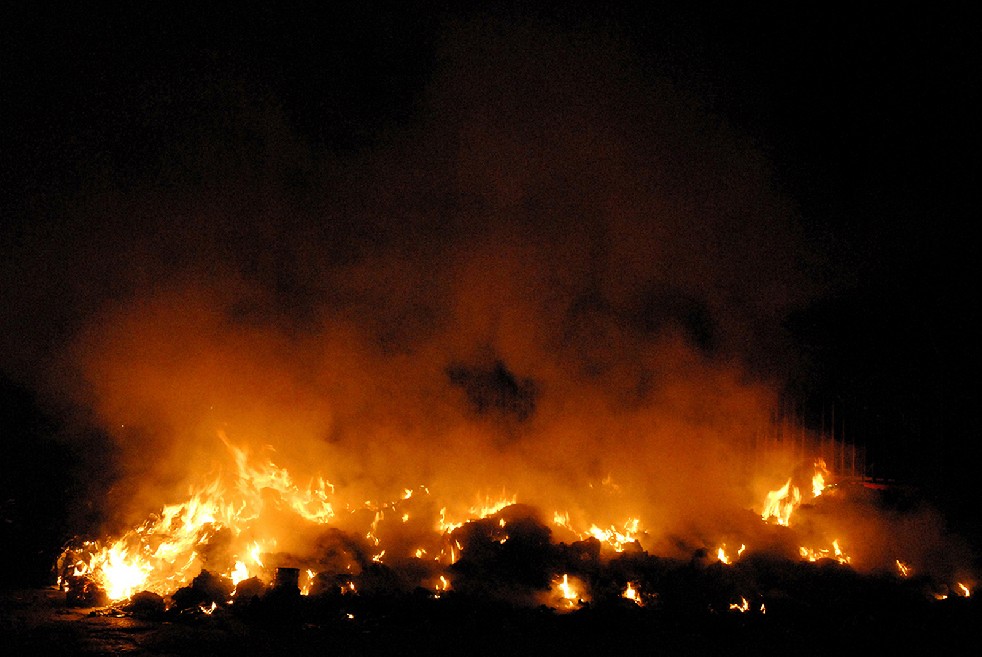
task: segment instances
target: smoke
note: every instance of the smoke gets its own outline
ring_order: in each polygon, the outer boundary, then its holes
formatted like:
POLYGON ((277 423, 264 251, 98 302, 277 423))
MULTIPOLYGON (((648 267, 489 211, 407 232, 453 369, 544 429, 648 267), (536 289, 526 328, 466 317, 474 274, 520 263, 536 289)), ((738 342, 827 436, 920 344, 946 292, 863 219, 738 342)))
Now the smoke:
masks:
POLYGON ((407 488, 426 486, 440 499, 465 508, 479 495, 505 493, 542 509, 611 524, 639 514, 655 540, 705 533, 760 500, 748 476, 754 436, 766 430, 788 358, 780 321, 812 292, 792 205, 773 190, 766 159, 720 118, 640 66, 628 43, 611 34, 494 21, 447 24, 432 74, 410 120, 381 129, 369 148, 329 152, 296 133, 273 91, 250 83, 193 80, 185 97, 199 112, 166 133, 176 138, 132 185, 114 182, 113 172, 86 167, 80 193, 53 207, 45 225, 22 237, 3 270, 4 288, 15 290, 4 318, 6 365, 42 382, 53 397, 83 410, 111 437, 125 474, 106 503, 117 517, 132 519, 182 492, 228 457, 217 432, 257 454, 273 451, 277 463, 302 476, 327 476, 343 499, 388 499, 407 488))

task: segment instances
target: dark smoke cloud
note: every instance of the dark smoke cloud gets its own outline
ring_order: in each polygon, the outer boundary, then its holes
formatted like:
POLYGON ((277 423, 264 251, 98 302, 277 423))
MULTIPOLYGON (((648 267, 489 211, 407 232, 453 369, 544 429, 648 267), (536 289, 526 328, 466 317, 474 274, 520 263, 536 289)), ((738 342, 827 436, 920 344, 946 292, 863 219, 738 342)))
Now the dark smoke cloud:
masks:
POLYGON ((43 385, 52 398, 83 409, 114 439, 128 473, 113 499, 137 513, 207 472, 223 449, 216 430, 257 452, 270 443, 287 467, 325 472, 344 492, 381 494, 420 484, 454 495, 505 488, 541 505, 566 503, 571 513, 643 513, 653 531, 686 532, 694 518, 757 502, 741 468, 755 433, 765 429, 787 358, 780 323, 811 292, 792 205, 772 190, 767 160, 717 116, 640 67, 626 42, 611 34, 493 21, 447 24, 432 74, 411 120, 381 130, 368 148, 331 152, 298 135, 273 90, 246 78, 193 78, 172 106, 157 95, 145 119, 172 139, 135 179, 120 184, 113 171, 80 164, 79 190, 38 210, 41 221, 16 235, 2 266, 4 369, 43 385), (606 479, 615 482, 592 500, 580 492, 606 479))

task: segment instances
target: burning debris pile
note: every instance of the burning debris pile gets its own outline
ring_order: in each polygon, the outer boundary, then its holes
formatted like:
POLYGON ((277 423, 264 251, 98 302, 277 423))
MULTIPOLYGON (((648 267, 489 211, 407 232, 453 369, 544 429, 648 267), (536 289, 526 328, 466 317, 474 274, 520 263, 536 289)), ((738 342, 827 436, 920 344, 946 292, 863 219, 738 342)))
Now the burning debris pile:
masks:
POLYGON ((170 505, 121 537, 73 544, 60 556, 58 584, 72 606, 99 607, 152 620, 228 614, 250 621, 322 624, 419 612, 442 614, 439 610, 496 609, 495 613, 574 614, 640 614, 674 623, 717 622, 737 616, 765 626, 770 618, 801 623, 819 613, 824 619, 895 618, 896 612, 932 614, 932 606, 970 598, 977 580, 950 555, 937 554, 938 543, 923 545, 929 526, 909 526, 912 536, 891 536, 876 524, 909 503, 859 481, 836 483, 823 460, 812 461, 809 480, 793 476, 766 495, 758 510, 745 510, 729 531, 697 545, 692 537, 674 536, 673 555, 652 554, 646 546, 667 544, 648 533, 642 517, 631 517, 619 526, 576 525, 565 510, 556 510, 547 518, 538 507, 522 503, 517 495, 485 500, 470 508, 466 517, 453 517, 427 487, 406 488, 398 500, 344 504, 329 481, 316 477, 302 485, 272 461, 259 468, 222 434, 221 439, 236 467, 233 476, 222 474, 183 502, 170 505), (849 535, 835 533, 855 525, 853 516, 865 517, 868 529, 849 535))
POLYGON ((44 230, 24 230, 4 279, 17 282, 2 353, 12 372, 32 368, 53 404, 106 443, 96 494, 70 503, 92 510, 57 565, 58 588, 70 604, 153 618, 242 618, 367 627, 380 618, 486 618, 485 609, 518 628, 534 616, 564 635, 568 618, 610 627, 613 615, 693 628, 711 621, 757 627, 824 612, 830 626, 909 601, 919 611, 962 605, 978 585, 971 558, 936 513, 898 488, 872 489, 841 446, 831 459, 801 434, 793 444, 765 440, 796 363, 785 322, 820 292, 823 267, 805 239, 794 202, 778 193, 768 159, 730 125, 639 64, 636 54, 615 35, 479 22, 449 26, 432 77, 414 100, 420 110, 353 152, 302 140, 271 86, 205 81, 187 85, 183 72, 132 115, 160 114, 161 135, 132 141, 162 145, 130 185, 107 169, 49 211, 60 217, 44 230), (43 346, 15 344, 17 338, 44 333, 43 346))

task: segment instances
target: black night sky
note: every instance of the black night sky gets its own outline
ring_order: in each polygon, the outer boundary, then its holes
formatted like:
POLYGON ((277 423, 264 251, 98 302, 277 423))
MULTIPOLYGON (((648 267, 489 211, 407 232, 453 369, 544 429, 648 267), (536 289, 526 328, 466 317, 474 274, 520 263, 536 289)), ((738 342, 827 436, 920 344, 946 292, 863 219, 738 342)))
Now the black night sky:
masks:
MULTIPOLYGON (((98 312, 164 278, 174 280, 225 267, 270 291, 260 303, 262 317, 288 317, 300 333, 321 295, 308 271, 319 259, 347 261, 374 247, 372 208, 398 206, 397 198, 415 180, 435 193, 415 192, 410 214, 431 207, 470 207, 471 200, 441 197, 440 168, 426 163, 417 174, 391 173, 400 162, 431 161, 445 151, 414 135, 443 135, 440 126, 467 123, 438 99, 502 94, 517 143, 536 130, 521 117, 522 98, 549 110, 534 81, 512 79, 517 67, 504 66, 490 92, 450 55, 488 38, 529 48, 540 32, 570 51, 556 62, 601 62, 597 73, 547 65, 544 70, 601 87, 621 69, 605 60, 608 42, 627 55, 626 99, 634 85, 650 85, 698 118, 687 124, 697 151, 719 129, 733 149, 748 149, 795 236, 794 275, 803 281, 778 319, 752 320, 754 309, 736 309, 734 324, 752 327, 731 343, 713 328, 726 323, 689 295, 665 302, 699 347, 712 354, 741 353, 753 373, 783 379, 787 403, 813 428, 835 424, 837 434, 866 447, 876 475, 913 483, 944 507, 959 530, 978 536, 976 453, 979 393, 978 197, 979 165, 979 24, 964 5, 873 9, 765 2, 665 8, 659 3, 495 3, 492 10, 454 3, 334 3, 280 9, 263 2, 202 13, 161 4, 120 9, 23 5, 4 8, 0 26, 0 346, 3 547, 30 564, 4 576, 22 584, 39 581, 67 531, 98 513, 81 501, 108 486, 114 476, 106 440, 62 391, 73 387, 60 352, 98 312), (192 243, 200 221, 214 222, 203 247, 192 243), (174 216, 142 218, 156 204, 174 216), (376 180, 397 180, 388 190, 371 189, 376 180), (80 477, 78 462, 94 468, 80 477)), ((438 219, 382 226, 387 239, 408 241, 423 253, 442 238, 438 219)), ((499 368, 492 371, 517 389, 534 384, 499 368)), ((609 99, 617 116, 643 111, 609 99)), ((754 279, 739 287, 753 297, 754 279)), ((694 164, 694 177, 712 176, 694 164)), ((715 240, 741 240, 723 232, 715 240)))

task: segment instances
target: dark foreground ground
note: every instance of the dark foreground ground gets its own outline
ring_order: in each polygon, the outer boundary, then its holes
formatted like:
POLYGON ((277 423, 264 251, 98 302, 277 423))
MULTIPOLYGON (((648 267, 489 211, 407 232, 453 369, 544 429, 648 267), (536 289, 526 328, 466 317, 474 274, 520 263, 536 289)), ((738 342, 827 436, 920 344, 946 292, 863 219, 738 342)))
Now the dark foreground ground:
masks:
POLYGON ((3 655, 131 656, 211 655, 244 657, 254 655, 421 655, 444 654, 479 655, 828 655, 862 653, 869 655, 979 655, 982 614, 974 597, 880 605, 878 600, 829 601, 829 607, 776 608, 765 613, 707 609, 676 612, 630 604, 589 607, 561 614, 542 608, 519 608, 489 605, 455 598, 373 601, 359 607, 307 609, 284 617, 244 616, 228 607, 207 615, 198 611, 165 618, 144 618, 104 608, 68 607, 62 593, 51 589, 5 591, 0 598, 0 630, 3 655))

